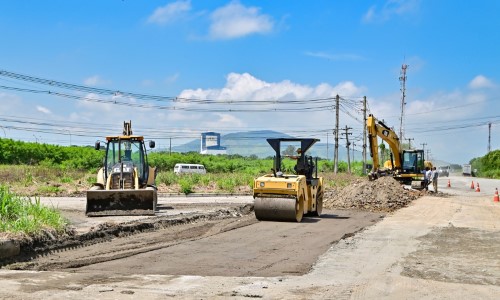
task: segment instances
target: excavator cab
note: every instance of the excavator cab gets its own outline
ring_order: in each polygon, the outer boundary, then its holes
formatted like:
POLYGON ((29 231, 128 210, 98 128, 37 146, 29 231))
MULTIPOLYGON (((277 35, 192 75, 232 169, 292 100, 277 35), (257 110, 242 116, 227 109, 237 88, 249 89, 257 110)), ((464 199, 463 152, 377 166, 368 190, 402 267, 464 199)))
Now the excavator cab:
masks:
POLYGON ((424 169, 424 154, 423 150, 403 150, 402 157, 402 168, 401 172, 404 174, 417 174, 421 173, 424 169))

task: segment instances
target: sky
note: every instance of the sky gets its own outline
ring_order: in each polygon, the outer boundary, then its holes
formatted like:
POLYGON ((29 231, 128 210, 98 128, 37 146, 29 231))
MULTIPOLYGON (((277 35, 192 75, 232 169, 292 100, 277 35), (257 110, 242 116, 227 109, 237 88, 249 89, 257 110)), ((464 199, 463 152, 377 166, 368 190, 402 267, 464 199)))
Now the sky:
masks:
MULTIPOLYGON (((212 131, 222 133, 274 130, 298 137, 313 137, 332 144, 335 125, 335 96, 340 95, 339 128, 348 127, 356 150, 362 151, 363 115, 362 97, 367 98, 367 111, 399 133, 403 110, 403 142, 425 150, 431 159, 461 164, 486 154, 490 145, 491 150, 500 149, 500 17, 500 2, 495 0, 463 1, 440 0, 318 1, 206 1, 196 0, 162 1, 114 0, 0 1, 0 137, 33 142, 67 145, 90 145, 107 135, 120 134, 124 120, 131 120, 134 133, 156 141, 160 148, 179 145, 199 137, 201 132, 212 131), (405 103, 402 109, 402 68, 406 64, 405 103)), ((340 135, 340 147, 346 144, 345 135, 340 135)))

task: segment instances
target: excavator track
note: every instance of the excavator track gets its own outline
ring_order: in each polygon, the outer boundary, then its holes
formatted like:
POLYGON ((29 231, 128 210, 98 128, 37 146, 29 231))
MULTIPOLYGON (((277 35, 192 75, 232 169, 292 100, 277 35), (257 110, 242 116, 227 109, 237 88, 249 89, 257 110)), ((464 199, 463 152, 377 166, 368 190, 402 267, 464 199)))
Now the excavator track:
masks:
POLYGON ((255 215, 258 220, 265 221, 290 221, 301 222, 303 215, 303 201, 299 201, 296 197, 279 197, 271 195, 262 195, 255 198, 254 205, 254 209, 255 215))

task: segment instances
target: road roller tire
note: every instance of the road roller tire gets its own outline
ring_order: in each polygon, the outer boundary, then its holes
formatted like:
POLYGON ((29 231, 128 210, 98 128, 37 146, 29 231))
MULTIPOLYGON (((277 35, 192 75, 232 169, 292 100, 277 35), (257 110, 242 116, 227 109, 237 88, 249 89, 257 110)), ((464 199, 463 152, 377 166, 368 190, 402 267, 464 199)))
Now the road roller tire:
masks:
POLYGON ((298 200, 294 198, 256 197, 254 204, 254 209, 255 215, 258 220, 265 221, 284 221, 301 222, 303 216, 304 208, 304 201, 302 197, 298 200))
POLYGON ((322 213, 323 207, 323 196, 324 196, 323 192, 321 188, 319 188, 319 189, 316 196, 316 211, 312 212, 312 215, 315 216, 320 217, 322 213))

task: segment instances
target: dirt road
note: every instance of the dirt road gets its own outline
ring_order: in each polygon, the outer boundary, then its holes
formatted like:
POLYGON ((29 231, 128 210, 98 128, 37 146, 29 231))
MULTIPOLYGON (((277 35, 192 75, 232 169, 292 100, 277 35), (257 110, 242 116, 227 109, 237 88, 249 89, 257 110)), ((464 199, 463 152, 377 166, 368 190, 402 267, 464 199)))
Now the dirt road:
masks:
POLYGON ((411 205, 383 218, 378 218, 379 214, 364 215, 349 211, 329 211, 327 217, 298 224, 254 221, 251 214, 220 213, 220 217, 166 228, 41 257, 30 268, 50 269, 46 272, 28 271, 0 270, 0 298, 19 299, 62 299, 72 298, 127 299, 176 297, 181 299, 246 298, 285 299, 378 299, 383 298, 404 299, 497 299, 500 294, 500 204, 492 202, 493 188, 499 181, 481 182, 482 192, 471 191, 466 185, 469 179, 452 178, 452 187, 447 190, 446 179, 440 181, 440 190, 446 193, 444 197, 426 196, 414 201, 411 205), (342 233, 354 232, 369 223, 375 224, 341 240, 342 233), (90 261, 104 256, 100 263, 90 261))
POLYGON ((273 276, 303 274, 308 272, 319 255, 323 254, 332 244, 339 240, 346 234, 351 234, 378 221, 381 214, 351 211, 326 211, 323 218, 307 218, 303 223, 261 222, 257 221, 252 213, 238 217, 201 221, 168 227, 150 232, 126 236, 105 242, 42 256, 25 264, 17 264, 15 268, 23 268, 41 270, 52 270, 73 268, 72 272, 96 274, 127 275, 141 274, 154 275, 237 276, 273 276))

